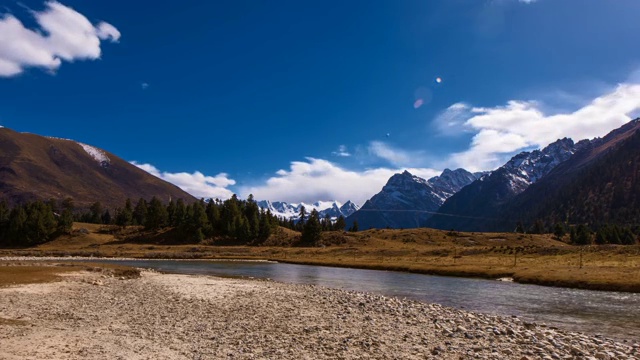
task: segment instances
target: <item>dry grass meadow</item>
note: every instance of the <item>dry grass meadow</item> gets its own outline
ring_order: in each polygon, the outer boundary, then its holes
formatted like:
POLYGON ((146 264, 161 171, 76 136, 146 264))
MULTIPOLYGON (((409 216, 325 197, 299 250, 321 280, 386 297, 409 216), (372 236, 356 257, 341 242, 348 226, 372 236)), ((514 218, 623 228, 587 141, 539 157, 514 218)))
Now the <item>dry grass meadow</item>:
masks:
MULTIPOLYGON (((591 289, 640 292, 640 246, 573 246, 556 240, 550 235, 530 235, 511 233, 463 233, 426 229, 394 230, 369 230, 356 233, 334 232, 324 233, 321 247, 300 247, 290 246, 299 234, 282 228, 263 246, 224 246, 213 244, 180 244, 163 242, 161 234, 149 234, 149 240, 140 240, 139 228, 120 229, 98 225, 75 223, 75 230, 86 229, 39 246, 25 249, 0 249, 0 256, 76 256, 183 259, 266 259, 293 263, 403 271, 430 274, 491 278, 510 277, 518 282, 591 289)), ((21 276, 47 279, 51 274, 41 270, 33 269, 21 276)))

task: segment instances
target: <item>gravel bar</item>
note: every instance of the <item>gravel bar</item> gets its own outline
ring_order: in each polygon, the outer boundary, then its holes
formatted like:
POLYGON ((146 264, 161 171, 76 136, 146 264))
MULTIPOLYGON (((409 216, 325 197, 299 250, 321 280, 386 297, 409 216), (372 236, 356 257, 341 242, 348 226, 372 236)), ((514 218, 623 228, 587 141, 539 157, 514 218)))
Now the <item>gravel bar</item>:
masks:
POLYGON ((632 342, 622 343, 602 337, 564 331, 538 324, 524 322, 517 318, 477 314, 438 305, 371 294, 260 280, 222 278, 207 276, 177 275, 143 271, 141 278, 131 279, 109 277, 101 273, 83 272, 68 274, 60 282, 0 288, 0 359, 20 359, 474 359, 639 359, 640 345, 632 342))

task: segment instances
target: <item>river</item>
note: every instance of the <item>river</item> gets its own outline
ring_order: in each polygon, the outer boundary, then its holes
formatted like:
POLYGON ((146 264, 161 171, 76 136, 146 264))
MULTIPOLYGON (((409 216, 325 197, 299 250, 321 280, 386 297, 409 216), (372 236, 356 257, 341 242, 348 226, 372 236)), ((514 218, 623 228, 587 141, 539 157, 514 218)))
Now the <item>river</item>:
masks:
POLYGON ((137 260, 100 260, 98 261, 152 269, 164 272, 269 279, 282 282, 314 285, 414 299, 419 301, 438 303, 446 306, 478 312, 507 316, 515 315, 526 321, 542 323, 571 331, 578 331, 590 334, 601 334, 619 340, 640 338, 640 294, 559 288, 503 282, 492 280, 437 276, 387 271, 354 269, 266 262, 224 261, 137 260))

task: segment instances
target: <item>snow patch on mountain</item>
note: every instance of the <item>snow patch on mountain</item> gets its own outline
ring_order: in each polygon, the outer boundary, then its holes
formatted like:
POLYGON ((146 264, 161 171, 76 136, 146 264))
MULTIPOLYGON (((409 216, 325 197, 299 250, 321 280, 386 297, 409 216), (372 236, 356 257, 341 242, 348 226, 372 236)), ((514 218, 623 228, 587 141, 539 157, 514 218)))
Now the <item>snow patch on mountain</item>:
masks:
POLYGON ((109 158, 104 151, 89 145, 81 143, 78 143, 85 151, 103 167, 107 167, 110 163, 110 159, 109 158))
POLYGON ((309 214, 314 209, 319 212, 320 218, 324 218, 328 215, 331 219, 333 221, 337 220, 340 216, 347 217, 357 211, 360 208, 354 203, 348 200, 344 205, 337 201, 319 201, 311 204, 301 203, 291 203, 276 201, 272 202, 267 200, 259 201, 256 203, 261 209, 268 210, 273 214, 277 216, 288 220, 292 219, 297 222, 299 218, 301 207, 304 206, 307 214, 309 214))
POLYGON ((361 229, 390 227, 395 228, 413 228, 418 227, 450 197, 464 187, 477 179, 477 175, 471 173, 463 169, 450 170, 446 168, 441 175, 425 180, 406 171, 400 174, 396 174, 391 177, 381 191, 366 202, 360 210, 347 219, 347 227, 357 220, 361 229))
POLYGON ((566 138, 558 140, 541 150, 536 150, 529 152, 522 152, 516 155, 501 168, 510 187, 515 194, 520 193, 546 175, 559 164, 570 158, 579 148, 572 139, 566 138))

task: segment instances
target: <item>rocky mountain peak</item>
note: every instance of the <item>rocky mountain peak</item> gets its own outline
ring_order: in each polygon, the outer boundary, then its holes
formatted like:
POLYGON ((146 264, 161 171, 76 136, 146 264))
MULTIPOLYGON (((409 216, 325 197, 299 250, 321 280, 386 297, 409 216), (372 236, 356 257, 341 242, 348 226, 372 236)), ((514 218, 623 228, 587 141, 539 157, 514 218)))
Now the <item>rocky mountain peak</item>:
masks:
POLYGON ((442 174, 427 180, 414 175, 407 171, 393 175, 379 193, 375 195, 363 205, 363 207, 346 220, 349 227, 356 219, 362 229, 387 227, 396 228, 408 228, 417 227, 443 204, 445 200, 466 185, 476 180, 476 176, 463 169, 451 170, 446 168, 442 174))

